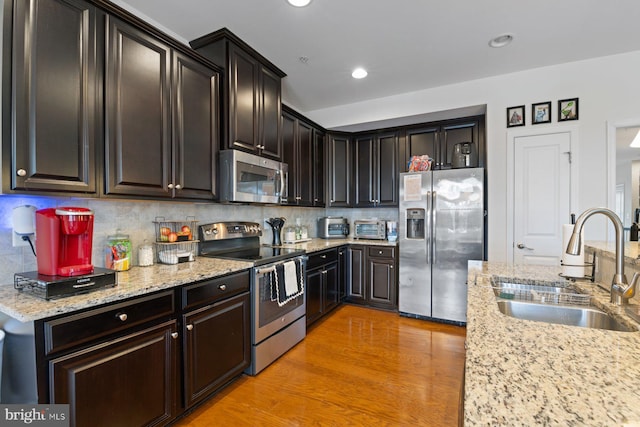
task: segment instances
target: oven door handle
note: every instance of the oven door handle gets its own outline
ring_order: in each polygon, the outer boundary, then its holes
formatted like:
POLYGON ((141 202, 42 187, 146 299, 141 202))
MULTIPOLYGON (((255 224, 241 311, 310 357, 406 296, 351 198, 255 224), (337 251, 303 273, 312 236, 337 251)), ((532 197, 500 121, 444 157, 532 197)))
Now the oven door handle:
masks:
POLYGON ((260 275, 265 274, 272 273, 276 271, 276 267, 274 266, 270 267, 269 267, 261 269, 257 269, 256 273, 260 275))
MULTIPOLYGON (((286 260, 281 262, 277 262, 277 263, 264 268, 257 268, 256 270, 256 274, 260 275, 270 273, 272 273, 276 272, 276 267, 282 265, 289 260, 286 260)), ((304 266, 308 260, 308 256, 304 255, 297 257, 290 260, 299 260, 301 261, 304 266)))

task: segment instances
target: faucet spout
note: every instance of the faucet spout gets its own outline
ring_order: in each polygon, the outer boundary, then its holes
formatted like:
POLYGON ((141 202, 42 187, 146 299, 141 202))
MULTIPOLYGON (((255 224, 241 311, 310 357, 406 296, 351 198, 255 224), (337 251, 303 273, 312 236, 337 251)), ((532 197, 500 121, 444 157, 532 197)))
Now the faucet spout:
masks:
POLYGON ((631 285, 628 285, 626 277, 624 273, 624 253, 623 226, 621 221, 617 215, 609 209, 605 208, 590 208, 582 213, 578 218, 574 226, 573 232, 566 248, 566 253, 572 255, 576 255, 580 254, 581 239, 580 235, 586 221, 590 217, 595 214, 602 214, 611 220, 615 228, 616 272, 612 280, 611 291, 611 302, 618 305, 626 304, 631 297, 635 294, 636 283, 639 279, 635 277, 631 285))

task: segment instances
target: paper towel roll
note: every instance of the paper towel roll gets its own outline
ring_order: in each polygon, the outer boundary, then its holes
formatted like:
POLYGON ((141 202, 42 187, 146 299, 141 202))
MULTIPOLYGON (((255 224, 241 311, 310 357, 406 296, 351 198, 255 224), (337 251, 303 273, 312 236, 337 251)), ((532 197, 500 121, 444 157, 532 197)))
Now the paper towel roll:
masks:
POLYGON ((584 242, 583 233, 581 233, 580 255, 571 255, 566 253, 567 246, 573 232, 574 226, 573 224, 563 224, 562 230, 563 234, 562 253, 561 257, 562 271, 563 276, 574 278, 585 278, 585 265, 584 242))

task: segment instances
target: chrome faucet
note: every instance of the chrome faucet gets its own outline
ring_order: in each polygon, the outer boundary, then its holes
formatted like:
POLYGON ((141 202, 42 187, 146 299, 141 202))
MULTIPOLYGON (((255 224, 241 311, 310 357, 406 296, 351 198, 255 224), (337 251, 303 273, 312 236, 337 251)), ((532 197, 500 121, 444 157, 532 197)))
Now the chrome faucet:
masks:
POLYGON ((621 221, 617 215, 609 209, 605 208, 592 208, 585 211, 578 217, 574 226, 573 232, 566 248, 566 253, 572 255, 580 255, 581 238, 580 235, 586 221, 591 216, 599 213, 604 215, 612 221, 615 229, 616 249, 615 253, 616 259, 616 272, 612 280, 611 289, 611 302, 617 305, 628 304, 628 300, 634 296, 637 284, 640 279, 640 273, 635 273, 630 284, 628 284, 624 271, 624 253, 623 226, 621 221))

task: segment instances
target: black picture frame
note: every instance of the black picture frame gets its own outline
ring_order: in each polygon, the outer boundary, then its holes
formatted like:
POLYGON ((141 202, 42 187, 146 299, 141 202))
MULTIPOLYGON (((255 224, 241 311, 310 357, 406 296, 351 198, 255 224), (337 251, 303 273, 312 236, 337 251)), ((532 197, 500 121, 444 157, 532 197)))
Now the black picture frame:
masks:
POLYGON ((510 107, 506 109, 507 119, 507 128, 516 127, 525 125, 525 105, 516 106, 510 107))
POLYGON ((558 122, 570 121, 574 120, 578 120, 579 116, 579 98, 569 98, 569 99, 558 100, 558 122))
POLYGON ((551 101, 546 102, 536 103, 532 104, 531 113, 531 121, 534 126, 536 124, 549 123, 552 121, 551 116, 551 101))

